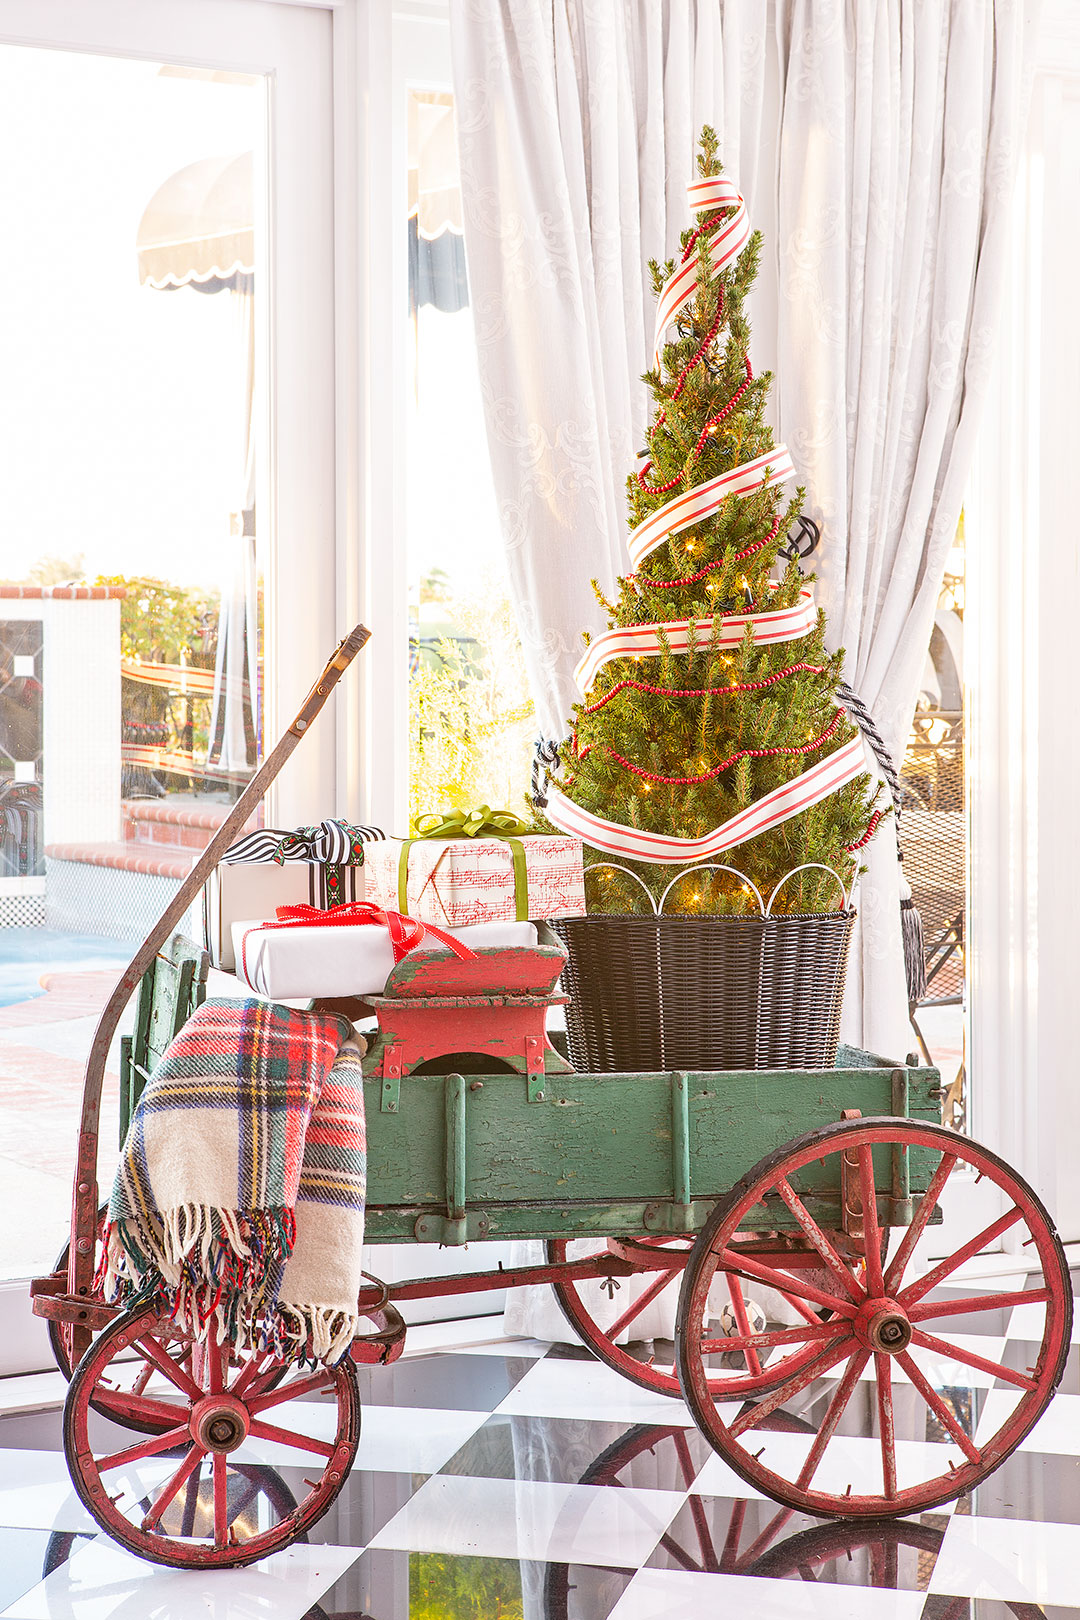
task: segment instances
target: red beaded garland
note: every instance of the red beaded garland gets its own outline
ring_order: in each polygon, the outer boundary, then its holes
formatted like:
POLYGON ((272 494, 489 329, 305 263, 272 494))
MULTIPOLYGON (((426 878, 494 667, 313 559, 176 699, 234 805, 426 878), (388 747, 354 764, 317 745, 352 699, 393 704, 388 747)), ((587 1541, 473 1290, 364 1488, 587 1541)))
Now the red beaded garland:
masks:
POLYGON ((853 853, 866 845, 872 838, 883 816, 883 812, 875 811, 872 816, 866 832, 863 837, 856 842, 843 847, 847 853, 853 853))
MULTIPOLYGON (((691 785, 711 780, 742 758, 757 758, 805 754, 815 751, 831 738, 843 720, 843 711, 839 711, 825 733, 805 744, 767 749, 740 750, 708 772, 691 776, 669 776, 652 773, 628 760, 608 745, 603 745, 607 754, 633 773, 650 781, 665 785, 691 785)), ((579 755, 584 758, 593 745, 579 755)))
POLYGON ((725 217, 723 210, 712 214, 702 223, 695 228, 689 237, 681 257, 681 261, 684 265, 691 255, 697 242, 702 235, 711 229, 725 217))
MULTIPOLYGON (((726 559, 721 557, 705 565, 702 569, 691 575, 668 580, 658 580, 646 579, 642 582, 655 589, 669 589, 692 584, 724 565, 726 559)), ((781 519, 778 515, 768 533, 761 539, 742 551, 735 554, 730 560, 735 563, 744 560, 770 543, 777 536, 781 519)), ((639 572, 627 576, 629 581, 635 585, 642 577, 639 572)))
MULTIPOLYGON (((690 372, 698 365, 718 331, 723 313, 723 294, 721 289, 716 318, 697 351, 681 372, 671 395, 672 400, 677 400, 681 395, 690 372)), ((646 494, 664 494, 682 480, 684 473, 680 472, 663 485, 650 485, 645 481, 652 464, 650 459, 636 475, 640 487, 646 494)), ((662 410, 651 431, 655 433, 666 422, 666 410, 662 410)), ((694 459, 699 455, 704 439, 700 439, 694 453, 694 459)))
POLYGON ((583 715, 590 715, 601 709, 623 689, 630 688, 644 693, 673 697, 696 696, 726 696, 736 692, 761 690, 796 672, 824 673, 825 666, 813 666, 805 662, 800 662, 757 682, 737 683, 723 687, 696 689, 674 689, 627 679, 620 681, 595 703, 584 708, 583 715))
POLYGON ((694 457, 699 456, 707 438, 714 428, 722 422, 738 403, 743 396, 753 380, 753 373, 748 354, 744 359, 746 378, 726 405, 718 414, 708 420, 703 428, 695 447, 694 457))

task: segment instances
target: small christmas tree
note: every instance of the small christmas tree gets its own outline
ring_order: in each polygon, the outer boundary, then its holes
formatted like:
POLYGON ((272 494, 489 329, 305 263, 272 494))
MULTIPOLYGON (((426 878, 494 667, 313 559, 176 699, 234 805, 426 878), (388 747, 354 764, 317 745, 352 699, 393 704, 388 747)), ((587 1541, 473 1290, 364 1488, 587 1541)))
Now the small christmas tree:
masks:
MULTIPOLYGON (((825 620, 794 560, 773 580, 781 548, 800 511, 803 490, 786 502, 779 486, 795 470, 764 419, 771 376, 752 374, 744 301, 757 273, 762 237, 750 231, 743 200, 722 174, 714 132, 702 133, 698 180, 687 189, 699 223, 682 235, 682 261, 651 266, 658 301, 656 367, 644 376, 656 404, 643 468, 628 480, 631 572, 612 603, 593 585, 609 617, 609 630, 592 642, 576 673, 585 701, 575 705, 572 731, 546 811, 554 825, 584 838, 587 864, 615 861, 634 872, 657 901, 677 875, 665 911, 731 914, 759 909, 740 878, 724 871, 687 872, 704 861, 734 865, 768 900, 784 876, 807 863, 822 863, 851 887, 862 849, 880 819, 857 733, 837 700, 843 657, 824 648, 825 620)), ((782 886, 773 908, 780 913, 837 910, 840 887, 823 871, 809 869, 782 886)), ((589 882, 590 909, 604 911, 649 909, 636 884, 607 869, 589 882)))

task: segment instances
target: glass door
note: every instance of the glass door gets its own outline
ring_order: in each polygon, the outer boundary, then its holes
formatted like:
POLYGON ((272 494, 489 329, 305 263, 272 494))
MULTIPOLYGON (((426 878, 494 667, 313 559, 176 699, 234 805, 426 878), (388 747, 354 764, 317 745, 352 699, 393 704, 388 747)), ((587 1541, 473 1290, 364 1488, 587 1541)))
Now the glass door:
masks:
MULTIPOLYGON (((82 1066, 97 1013, 117 975, 294 710, 334 639, 334 411, 331 13, 312 7, 224 0, 205 10, 174 0, 69 5, 0 3, 0 188, 10 250, 0 264, 0 1163, 0 1281, 48 1269, 66 1236, 82 1066)), ((312 737, 270 811, 290 824, 324 814, 335 793, 333 724, 312 737)), ((116 1148, 114 1074, 102 1126, 103 1186, 116 1148)))

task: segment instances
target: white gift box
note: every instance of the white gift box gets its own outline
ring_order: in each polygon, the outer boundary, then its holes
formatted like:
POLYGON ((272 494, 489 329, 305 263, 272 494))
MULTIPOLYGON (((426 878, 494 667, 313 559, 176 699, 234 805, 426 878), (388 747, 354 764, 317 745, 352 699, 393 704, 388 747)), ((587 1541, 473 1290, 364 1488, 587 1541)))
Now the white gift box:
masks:
MULTIPOLYGON (((456 928, 486 922, 513 921, 517 915, 514 865, 510 839, 467 837, 454 839, 423 838, 407 841, 407 905, 401 906, 399 888, 403 841, 393 838, 372 845, 365 851, 366 897, 377 904, 444 927, 456 928)), ((521 837, 527 878, 524 897, 529 919, 540 920, 559 915, 580 916, 586 912, 581 841, 564 836, 530 835, 521 837)))
MULTIPOLYGON (((203 925, 204 943, 214 967, 230 972, 237 972, 237 960, 233 944, 236 922, 240 920, 246 929, 256 925, 249 920, 273 917, 278 906, 308 904, 327 909, 323 889, 324 867, 315 863, 287 861, 281 864, 273 862, 242 862, 218 865, 211 874, 203 891, 203 925)), ((347 901, 364 899, 364 867, 350 866, 344 869, 347 901)))
MULTIPOLYGON (((238 977, 259 995, 275 999, 315 997, 358 997, 381 994, 395 961, 388 930, 376 924, 267 928, 264 919, 233 922, 230 935, 238 977)), ((471 948, 536 945, 537 931, 530 921, 482 924, 447 930, 471 948)), ((444 949, 434 936, 426 937, 419 949, 444 949)))

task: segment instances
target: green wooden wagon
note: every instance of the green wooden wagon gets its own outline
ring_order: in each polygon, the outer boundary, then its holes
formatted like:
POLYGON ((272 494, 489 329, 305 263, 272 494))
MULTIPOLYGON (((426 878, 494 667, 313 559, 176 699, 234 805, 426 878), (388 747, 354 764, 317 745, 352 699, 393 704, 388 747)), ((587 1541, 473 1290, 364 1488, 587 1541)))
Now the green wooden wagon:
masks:
POLYGON ((367 636, 360 630, 347 640, 134 961, 104 1012, 88 1064, 69 1244, 52 1275, 34 1283, 34 1309, 49 1320, 59 1363, 71 1378, 64 1419, 66 1455, 76 1489, 101 1528, 143 1558, 184 1568, 248 1564, 302 1536, 339 1494, 356 1452, 361 1417, 355 1363, 394 1361, 404 1346, 403 1301, 550 1283, 574 1331, 606 1366, 648 1390, 683 1397, 711 1446, 747 1484, 789 1506, 826 1517, 872 1518, 921 1512, 975 1487, 1018 1445, 1051 1400, 1069 1353, 1072 1299, 1067 1263, 1051 1219, 1035 1194, 996 1154, 941 1127, 938 1071, 843 1048, 832 1071, 578 1074, 548 1046, 542 1018, 563 958, 554 948, 479 953, 468 966, 437 952, 398 964, 378 1005, 380 1032, 366 1062, 369 1242, 459 1245, 482 1239, 541 1239, 544 1257, 522 1266, 363 1287, 358 1308, 371 1328, 336 1367, 297 1371, 266 1354, 193 1341, 148 1302, 120 1312, 94 1295, 97 1131, 104 1062, 123 1004, 143 984, 125 1086, 133 1102, 155 1040, 179 1025, 204 993, 198 953, 164 942, 367 636), (962 1329, 1023 1306, 1032 1358, 1022 1367, 996 1361, 962 1329), (969 1237, 944 1244, 935 1236, 949 1179, 969 1181, 982 1211, 969 1237), (268 1486, 268 1446, 303 1464, 303 1487, 268 1486), (955 1391, 972 1384, 994 1391, 981 1422, 955 1391), (650 1315, 677 1290, 675 1328, 648 1326, 650 1315), (1002 1276, 1001 1245, 1015 1254, 1014 1274, 1002 1276))

